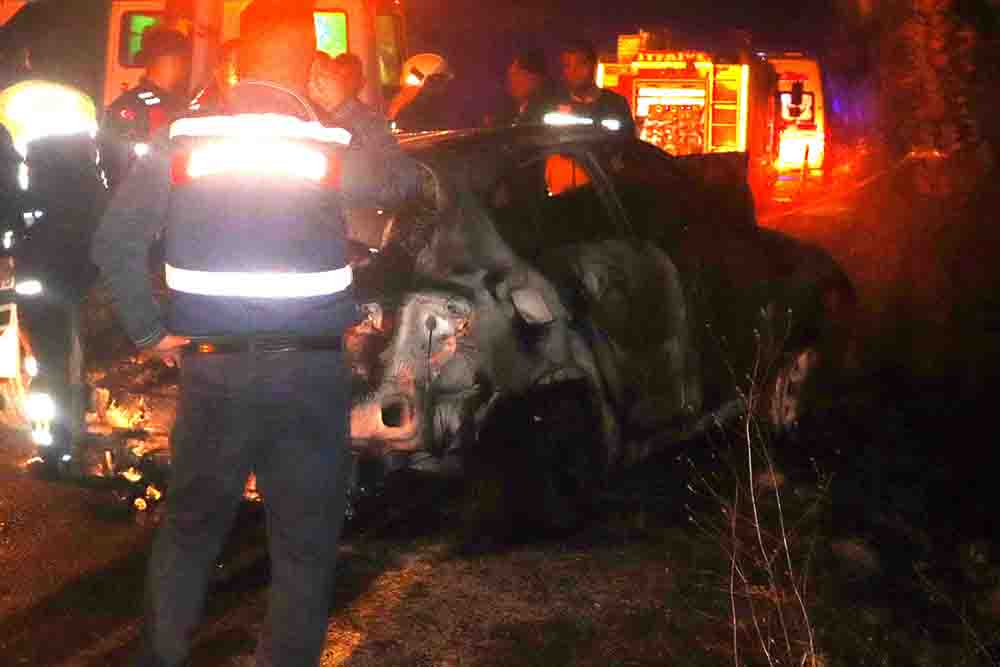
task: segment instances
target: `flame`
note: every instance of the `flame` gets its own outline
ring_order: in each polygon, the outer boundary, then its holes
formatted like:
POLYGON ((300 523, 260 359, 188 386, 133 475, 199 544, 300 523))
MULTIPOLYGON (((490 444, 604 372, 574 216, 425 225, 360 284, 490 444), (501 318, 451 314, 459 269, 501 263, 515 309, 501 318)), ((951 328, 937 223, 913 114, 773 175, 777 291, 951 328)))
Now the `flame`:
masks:
POLYGON ((134 409, 121 405, 114 401, 108 406, 105 415, 105 419, 108 424, 114 428, 129 430, 133 430, 145 420, 145 401, 141 397, 138 402, 138 408, 134 409))

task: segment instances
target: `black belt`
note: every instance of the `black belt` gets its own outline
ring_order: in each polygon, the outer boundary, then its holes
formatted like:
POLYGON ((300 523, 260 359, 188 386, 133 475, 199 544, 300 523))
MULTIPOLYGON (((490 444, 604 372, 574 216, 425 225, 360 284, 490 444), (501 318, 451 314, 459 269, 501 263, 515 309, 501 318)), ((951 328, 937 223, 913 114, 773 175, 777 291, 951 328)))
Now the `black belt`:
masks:
POLYGON ((321 337, 256 337, 194 340, 183 349, 189 353, 206 354, 260 352, 284 352, 326 350, 342 350, 342 338, 338 336, 323 336, 321 337))

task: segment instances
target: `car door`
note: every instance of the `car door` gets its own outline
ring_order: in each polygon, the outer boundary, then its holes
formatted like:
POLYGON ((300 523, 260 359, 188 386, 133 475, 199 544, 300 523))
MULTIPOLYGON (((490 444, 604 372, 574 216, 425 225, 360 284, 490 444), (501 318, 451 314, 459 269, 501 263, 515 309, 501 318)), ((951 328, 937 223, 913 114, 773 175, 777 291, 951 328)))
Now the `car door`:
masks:
POLYGON ((602 370, 628 421, 648 422, 650 418, 669 419, 687 409, 693 398, 687 388, 683 344, 686 337, 678 329, 684 304, 675 269, 667 256, 656 245, 638 242, 623 221, 607 180, 590 150, 563 148, 532 155, 500 180, 493 190, 491 203, 498 233, 511 247, 557 286, 569 311, 581 327, 591 327, 590 340, 603 360, 602 370))
POLYGON ((692 344, 698 352, 705 404, 713 408, 731 397, 736 387, 743 382, 742 370, 734 376, 734 369, 752 369, 755 356, 760 353, 758 336, 762 326, 762 307, 787 301, 781 295, 784 275, 791 271, 782 254, 774 251, 774 244, 765 244, 760 229, 753 224, 752 202, 745 201, 745 171, 740 172, 740 156, 712 155, 674 158, 643 142, 631 142, 606 147, 599 158, 629 224, 643 242, 661 247, 675 262, 680 274, 687 305, 692 344))

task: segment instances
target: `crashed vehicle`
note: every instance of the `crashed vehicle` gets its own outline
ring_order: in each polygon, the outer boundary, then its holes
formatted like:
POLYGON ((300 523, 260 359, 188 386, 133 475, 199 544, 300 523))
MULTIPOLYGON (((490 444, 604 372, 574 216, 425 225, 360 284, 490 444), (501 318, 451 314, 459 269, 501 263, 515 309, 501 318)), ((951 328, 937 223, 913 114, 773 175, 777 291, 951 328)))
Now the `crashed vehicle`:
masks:
POLYGON ((351 414, 352 446, 361 457, 383 460, 390 466, 438 472, 504 471, 506 494, 520 496, 525 513, 557 522, 571 522, 611 471, 644 460, 652 451, 689 437, 707 423, 748 412, 779 432, 795 425, 810 408, 810 386, 845 359, 855 292, 845 274, 824 251, 756 225, 744 154, 714 154, 675 158, 649 144, 602 126, 590 127, 530 127, 423 134, 401 139, 404 149, 435 177, 439 201, 381 213, 387 223, 369 258, 356 267, 355 280, 368 317, 345 338, 358 397, 351 414))

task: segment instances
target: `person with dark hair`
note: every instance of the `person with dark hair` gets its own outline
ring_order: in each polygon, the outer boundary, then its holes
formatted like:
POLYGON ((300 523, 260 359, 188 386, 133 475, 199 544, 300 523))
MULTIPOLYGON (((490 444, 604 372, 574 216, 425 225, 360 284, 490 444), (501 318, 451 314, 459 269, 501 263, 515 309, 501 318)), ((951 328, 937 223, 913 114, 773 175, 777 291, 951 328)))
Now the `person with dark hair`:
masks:
POLYGON ((180 118, 156 136, 150 153, 118 188, 95 236, 91 254, 104 275, 125 330, 144 354, 181 367, 179 411, 171 439, 171 476, 165 511, 149 564, 147 608, 140 667, 178 667, 186 664, 203 609, 212 568, 239 509, 247 476, 254 472, 266 507, 271 576, 268 616, 257 646, 257 667, 316 667, 325 642, 337 544, 344 517, 350 456, 347 447, 351 394, 341 335, 360 320, 346 240, 344 201, 379 179, 379 157, 348 146, 351 138, 344 129, 323 127, 306 91, 317 45, 311 0, 254 0, 241 15, 240 82, 231 89, 221 113, 180 118), (162 233, 168 296, 162 314, 150 287, 146 261, 151 243, 162 233))
POLYGON ((612 91, 600 88, 596 83, 597 53, 593 45, 584 41, 576 41, 569 44, 561 50, 562 74, 566 98, 563 102, 564 107, 572 114, 592 118, 597 123, 608 121, 617 121, 620 125, 621 131, 635 134, 635 125, 628 102, 624 97, 612 91))
POLYGON ((327 126, 344 128, 351 133, 351 151, 361 151, 379 162, 381 176, 373 185, 375 189, 367 191, 365 198, 375 203, 381 208, 394 208, 407 198, 408 194, 420 188, 421 174, 415 161, 403 153, 383 116, 362 102, 359 96, 365 84, 363 64, 357 54, 343 53, 334 58, 323 52, 317 52, 312 66, 308 89, 311 100, 315 103, 320 120, 327 126))
POLYGON ((345 128, 352 133, 352 145, 379 148, 397 145, 389 129, 387 120, 362 102, 359 97, 365 83, 363 64, 360 58, 354 54, 344 53, 334 58, 323 52, 317 52, 312 66, 308 89, 311 100, 317 105, 321 119, 325 125, 345 128))
POLYGON ((147 154, 151 135, 187 109, 187 101, 184 89, 188 82, 191 63, 191 45, 186 36, 174 30, 155 26, 143 32, 142 47, 135 61, 145 68, 145 73, 137 86, 125 92, 106 110, 100 132, 101 164, 110 188, 115 187, 122 181, 133 163, 147 154))
POLYGON ((555 108, 557 95, 549 76, 544 52, 540 50, 526 50, 518 54, 512 61, 507 70, 507 90, 513 106, 507 114, 499 119, 497 124, 510 124, 514 125, 539 124, 543 122, 544 115, 555 108))

